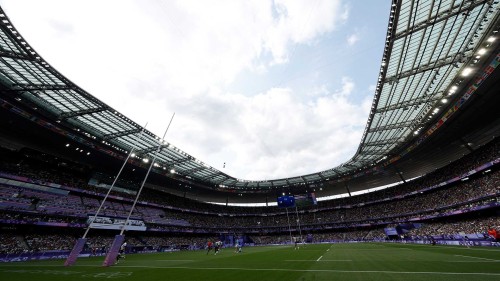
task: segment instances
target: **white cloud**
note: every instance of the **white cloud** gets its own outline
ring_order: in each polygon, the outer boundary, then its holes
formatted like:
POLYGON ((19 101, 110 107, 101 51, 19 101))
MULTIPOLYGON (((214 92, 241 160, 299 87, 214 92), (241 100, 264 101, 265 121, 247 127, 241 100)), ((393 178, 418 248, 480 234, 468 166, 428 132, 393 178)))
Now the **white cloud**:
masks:
POLYGON ((211 159, 220 159, 220 163, 211 163, 221 167, 226 161, 226 169, 230 174, 240 178, 258 180, 285 177, 310 173, 330 168, 351 157, 357 148, 370 104, 370 100, 360 105, 353 104, 348 98, 356 86, 351 79, 343 77, 341 89, 321 96, 307 104, 301 103, 293 90, 284 88, 273 88, 264 93, 250 97, 237 94, 217 93, 212 92, 204 99, 203 106, 190 107, 191 102, 184 102, 189 115, 196 118, 186 119, 181 128, 182 139, 190 139, 185 148, 194 155, 208 153, 201 150, 208 150, 211 159), (204 129, 204 135, 199 135, 200 129, 204 129))
POLYGON ((273 55, 274 59, 273 63, 282 63, 288 61, 288 53, 287 48, 290 43, 302 43, 310 40, 317 36, 333 30, 337 25, 346 21, 348 17, 348 10, 347 6, 342 6, 341 1, 313 1, 278 0, 274 2, 274 10, 277 16, 273 19, 274 24, 266 36, 265 46, 273 55))
POLYGON ((358 42, 360 38, 359 37, 359 36, 355 33, 348 36, 347 41, 348 45, 351 46, 352 46, 358 42))
POLYGON ((114 1, 87 0, 83 1, 22 1, 4 0, 0 3, 26 40, 54 67, 81 87, 140 124, 149 121, 149 129, 160 136, 174 111, 176 116, 166 139, 188 153, 219 169, 226 162, 225 173, 244 179, 269 179, 309 173, 333 167, 352 156, 360 139, 370 104, 370 96, 359 105, 349 99, 356 85, 352 79, 343 76, 340 89, 333 90, 321 82, 305 94, 309 96, 306 102, 293 88, 272 88, 250 96, 226 91, 226 87, 241 71, 248 70, 265 75, 276 64, 282 65, 293 58, 296 44, 314 44, 318 38, 333 31, 348 19, 349 9, 339 0, 302 1, 288 0, 262 1, 157 1, 147 2, 126 0, 114 1))

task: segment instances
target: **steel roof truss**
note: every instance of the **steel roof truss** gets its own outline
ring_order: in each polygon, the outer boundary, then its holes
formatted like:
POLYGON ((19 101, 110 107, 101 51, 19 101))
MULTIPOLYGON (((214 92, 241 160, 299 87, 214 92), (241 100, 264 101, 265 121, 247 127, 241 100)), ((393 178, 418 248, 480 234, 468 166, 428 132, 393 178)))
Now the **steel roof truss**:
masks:
POLYGON ((424 96, 420 96, 416 98, 387 106, 377 109, 376 112, 378 114, 394 110, 404 108, 402 109, 407 109, 413 106, 416 106, 424 104, 431 102, 435 102, 441 99, 442 97, 443 92, 442 91, 438 93, 436 93, 434 97, 424 96))
POLYGON ((128 135, 133 134, 139 133, 142 129, 143 128, 137 128, 129 130, 121 131, 109 134, 103 136, 103 140, 109 140, 120 137, 128 135))
POLYGON ((162 144, 161 146, 159 145, 151 146, 144 149, 138 150, 135 152, 138 154, 142 154, 142 155, 155 151, 159 148, 160 148, 160 150, 164 148, 168 147, 168 144, 162 144))
POLYGON ((187 175, 191 175, 190 176, 198 172, 199 171, 201 171, 205 169, 205 167, 203 166, 198 166, 200 167, 191 168, 193 169, 182 170, 183 173, 187 175))
POLYGON ((97 107, 99 108, 94 108, 76 111, 70 112, 64 112, 59 115, 59 119, 62 120, 63 120, 76 117, 99 112, 107 110, 107 108, 103 107, 97 107))
POLYGON ((467 6, 461 5, 456 5, 451 9, 447 9, 443 11, 412 27, 403 31, 399 32, 395 35, 394 40, 397 40, 407 36, 418 31, 425 29, 428 27, 435 25, 440 22, 448 19, 461 13, 469 11, 480 5, 487 3, 492 1, 490 0, 481 0, 479 1, 467 1, 471 3, 467 6))
POLYGON ((446 58, 431 62, 425 65, 420 65, 416 68, 401 72, 394 76, 388 77, 384 80, 384 83, 392 84, 393 83, 397 83, 399 79, 412 76, 421 73, 431 70, 440 68, 449 65, 456 65, 458 68, 458 63, 462 63, 471 58, 472 56, 472 52, 467 52, 471 50, 469 50, 465 53, 469 54, 458 53, 451 55, 446 58))
POLYGON ((405 138, 403 137, 394 137, 396 138, 392 138, 384 139, 376 141, 366 143, 363 145, 367 147, 374 146, 382 146, 387 145, 394 144, 402 142, 405 138))
POLYGON ((67 85, 43 85, 23 84, 18 84, 11 86, 14 88, 8 90, 9 92, 28 91, 48 91, 67 90, 76 90, 72 87, 67 85))
POLYGON ((401 122, 387 125, 369 129, 368 132, 371 133, 394 129, 403 128, 408 126, 412 124, 413 122, 413 120, 409 120, 401 122))

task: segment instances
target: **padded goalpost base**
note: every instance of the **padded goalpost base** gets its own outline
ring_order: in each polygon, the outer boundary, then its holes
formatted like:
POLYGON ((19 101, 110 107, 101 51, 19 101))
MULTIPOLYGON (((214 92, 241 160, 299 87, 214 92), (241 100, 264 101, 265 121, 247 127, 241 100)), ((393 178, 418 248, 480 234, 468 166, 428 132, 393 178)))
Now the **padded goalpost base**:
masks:
POLYGON ((87 240, 86 238, 79 238, 75 243, 75 244, 72 250, 69 255, 64 264, 65 266, 69 266, 73 265, 76 261, 84 246, 87 240))
POLYGON ((125 236, 123 235, 116 235, 112 245, 110 249, 107 254, 102 266, 107 267, 108 267, 115 264, 117 256, 118 256, 120 248, 123 243, 125 236))

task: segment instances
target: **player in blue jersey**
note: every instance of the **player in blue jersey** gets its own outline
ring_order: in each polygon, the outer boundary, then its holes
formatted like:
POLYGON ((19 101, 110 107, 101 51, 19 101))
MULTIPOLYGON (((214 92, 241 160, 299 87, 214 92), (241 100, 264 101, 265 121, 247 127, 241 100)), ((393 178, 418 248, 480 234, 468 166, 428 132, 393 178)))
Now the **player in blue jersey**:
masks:
POLYGON ((237 240, 235 244, 235 253, 241 253, 242 251, 242 246, 238 240, 237 240))

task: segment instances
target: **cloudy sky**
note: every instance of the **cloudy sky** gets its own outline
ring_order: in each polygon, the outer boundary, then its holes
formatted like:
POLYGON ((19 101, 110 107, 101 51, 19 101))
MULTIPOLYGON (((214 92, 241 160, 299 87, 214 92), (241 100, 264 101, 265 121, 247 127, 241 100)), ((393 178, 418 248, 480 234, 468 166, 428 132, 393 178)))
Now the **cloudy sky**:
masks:
POLYGON ((358 147, 367 119, 380 64, 389 11, 390 1, 307 0, 243 1, 232 0, 202 1, 60 0, 0 0, 1 5, 16 27, 35 50, 60 72, 85 90, 140 124, 149 122, 148 129, 161 137, 172 114, 176 112, 167 140, 196 158, 237 178, 251 180, 264 180, 301 175, 332 168, 350 159, 358 147))

